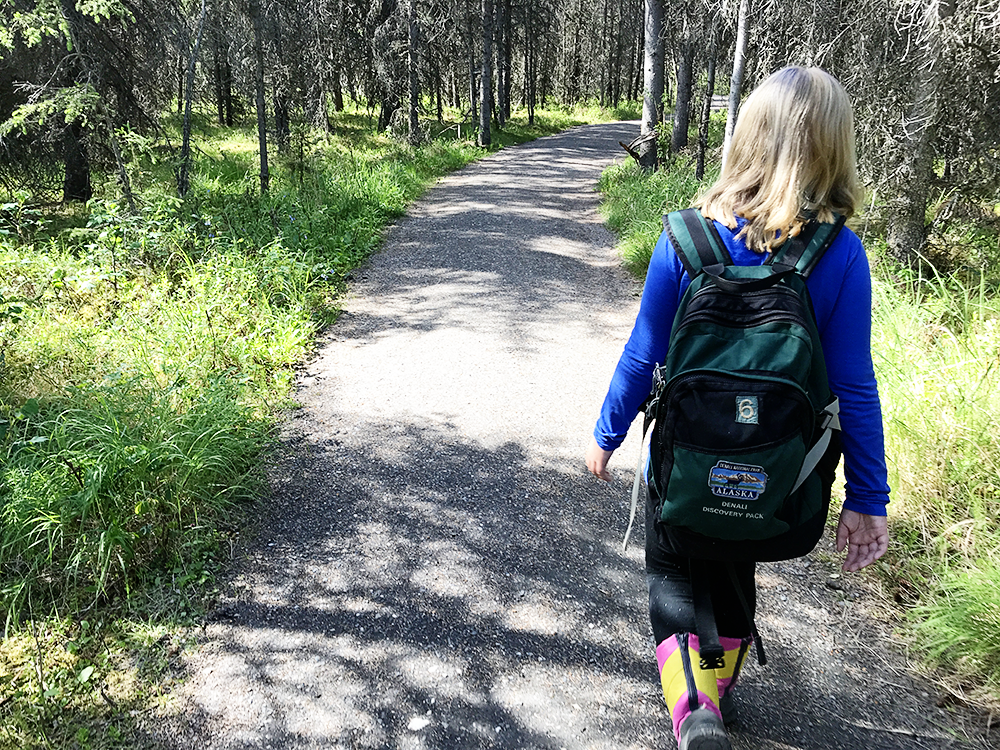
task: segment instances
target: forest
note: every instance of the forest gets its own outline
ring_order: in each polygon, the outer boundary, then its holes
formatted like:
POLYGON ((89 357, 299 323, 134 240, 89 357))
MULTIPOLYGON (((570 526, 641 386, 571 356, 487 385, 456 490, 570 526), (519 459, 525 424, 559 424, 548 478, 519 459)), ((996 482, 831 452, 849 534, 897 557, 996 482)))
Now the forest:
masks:
MULTIPOLYGON (((6 636, 0 659, 0 688, 26 703, 4 730, 14 746, 46 746, 51 717, 68 705, 84 706, 78 732, 105 721, 93 681, 132 649, 168 649, 210 595, 212 578, 240 527, 240 511, 263 491, 259 458, 272 442, 279 409, 289 405, 294 374, 321 328, 333 320, 352 271, 377 248, 384 228, 436 177, 507 145, 594 120, 636 120, 636 137, 602 181, 610 224, 620 232, 625 263, 641 276, 663 211, 685 205, 715 173, 742 97, 770 72, 789 64, 818 65, 841 79, 853 101, 867 208, 854 224, 871 251, 876 287, 874 352, 886 410, 895 546, 871 582, 898 608, 901 627, 950 701, 1000 708, 1000 531, 1000 325, 1000 0, 479 0, 0 0, 0 605, 6 636)), ((144 705, 143 685, 160 678, 138 671, 113 699, 117 705, 144 705)))

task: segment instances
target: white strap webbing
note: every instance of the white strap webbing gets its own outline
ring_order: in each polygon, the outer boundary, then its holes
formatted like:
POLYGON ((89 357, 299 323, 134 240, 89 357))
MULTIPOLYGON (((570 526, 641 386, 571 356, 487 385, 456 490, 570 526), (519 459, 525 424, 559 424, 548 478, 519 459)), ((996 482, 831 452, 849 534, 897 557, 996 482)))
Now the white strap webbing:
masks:
POLYGON ((627 546, 634 523, 637 509, 645 461, 644 460, 647 454, 647 436, 651 437, 655 420, 648 425, 647 431, 643 434, 643 439, 640 445, 639 456, 633 484, 629 520, 623 541, 623 553, 627 550, 627 546))
POLYGON ((835 398, 823 411, 830 415, 830 419, 824 430, 823 434, 817 442, 804 458, 802 468, 791 491, 795 492, 815 468, 825 453, 830 443, 833 429, 840 430, 839 413, 839 398, 835 398))

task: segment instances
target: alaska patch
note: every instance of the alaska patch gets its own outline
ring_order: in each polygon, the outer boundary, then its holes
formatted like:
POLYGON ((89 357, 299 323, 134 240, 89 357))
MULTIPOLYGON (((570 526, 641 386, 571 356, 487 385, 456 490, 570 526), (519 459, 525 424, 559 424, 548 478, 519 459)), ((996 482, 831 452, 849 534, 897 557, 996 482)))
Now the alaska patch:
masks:
POLYGON ((768 478, 762 467, 732 463, 725 461, 720 461, 710 470, 708 483, 712 493, 719 497, 748 501, 756 500, 765 490, 768 478))

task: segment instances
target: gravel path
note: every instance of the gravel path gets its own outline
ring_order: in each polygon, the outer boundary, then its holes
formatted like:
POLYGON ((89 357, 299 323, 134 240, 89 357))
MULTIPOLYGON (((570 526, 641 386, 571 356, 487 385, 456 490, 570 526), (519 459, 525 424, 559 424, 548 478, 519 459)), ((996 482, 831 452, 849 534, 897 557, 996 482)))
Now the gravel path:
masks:
MULTIPOLYGON (((640 529, 626 555, 621 552, 631 465, 639 448, 634 433, 611 463, 617 481, 609 486, 586 476, 581 459, 601 399, 636 312, 640 287, 618 268, 611 237, 597 214, 596 178, 636 130, 634 122, 581 127, 496 154, 440 181, 389 233, 383 250, 358 275, 339 322, 330 329, 300 382, 301 409, 289 416, 271 471, 273 495, 263 506, 259 535, 237 564, 218 609, 185 664, 187 678, 176 693, 181 713, 151 731, 166 746, 212 748, 623 748, 674 748, 667 713, 661 703, 646 613, 640 529)), ((936 691, 911 679, 854 580, 830 579, 835 564, 820 551, 809 559, 762 567, 760 626, 770 648, 768 668, 749 667, 742 693, 743 724, 732 733, 736 750, 909 750, 997 746, 998 738, 974 733, 974 716, 935 706, 936 691)))

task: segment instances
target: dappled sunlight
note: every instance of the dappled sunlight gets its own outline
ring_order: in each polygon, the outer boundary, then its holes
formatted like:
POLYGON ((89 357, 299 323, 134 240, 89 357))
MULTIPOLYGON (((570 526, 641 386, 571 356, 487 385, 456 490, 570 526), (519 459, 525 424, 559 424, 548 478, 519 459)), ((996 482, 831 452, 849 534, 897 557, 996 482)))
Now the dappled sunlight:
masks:
POLYGON ((437 542, 423 545, 420 551, 420 558, 417 569, 410 574, 410 582, 419 590, 423 590, 440 597, 468 597, 478 602, 494 597, 484 585, 477 565, 478 559, 454 542, 437 542))
MULTIPOLYGON (((523 664, 546 665, 552 672, 621 675, 647 674, 650 666, 626 645, 645 630, 641 576, 637 567, 621 558, 599 565, 598 583, 592 586, 593 566, 579 562, 601 552, 567 534, 554 522, 576 493, 581 477, 552 477, 527 468, 524 453, 511 445, 493 449, 464 442, 437 427, 411 425, 394 433, 395 451, 372 453, 368 447, 380 444, 375 425, 353 434, 350 447, 343 444, 302 464, 300 452, 285 453, 285 472, 309 465, 311 477, 324 477, 333 463, 351 466, 365 454, 366 472, 315 485, 321 495, 310 502, 304 518, 278 513, 271 518, 271 542, 252 562, 265 583, 237 592, 224 606, 233 623, 258 622, 266 627, 236 630, 236 649, 223 660, 228 670, 197 687, 198 701, 209 685, 254 685, 251 707, 228 707, 224 700, 203 703, 205 712, 245 728, 247 742, 262 742, 276 722, 299 737, 348 736, 382 726, 386 740, 367 735, 363 746, 401 743, 417 736, 410 723, 437 738, 435 746, 467 747, 472 737, 489 737, 497 746, 543 746, 563 730, 532 722, 513 701, 510 690, 525 690, 523 664), (408 472, 411 459, 437 447, 435 472, 408 472), (537 502, 531 490, 543 481, 558 493, 553 502, 537 502), (319 726, 299 726, 294 719, 304 705, 316 713, 319 726), (272 550, 289 555, 294 576, 283 576, 272 550), (632 576, 632 596, 623 598, 611 586, 632 576), (304 566, 295 548, 318 550, 304 566), (372 487, 380 487, 378 519, 374 519, 372 487), (263 654, 252 649, 260 641, 269 644, 263 654), (438 479, 455 492, 437 491, 438 479), (395 486, 396 476, 407 476, 407 484, 395 486), (256 702, 260 690, 265 690, 266 702, 256 702)), ((594 733, 594 743, 628 729, 609 717, 606 733, 594 733)), ((594 530, 597 518, 583 507, 580 526, 594 530)), ((564 708, 576 714, 570 692, 565 693, 564 708)), ((560 725, 577 727, 568 713, 560 725)))
MULTIPOLYGON (((623 704, 636 721, 649 722, 650 707, 648 697, 655 697, 654 690, 627 680, 617 680, 613 682, 615 708, 611 710, 607 695, 603 690, 595 690, 588 675, 579 671, 567 671, 560 666, 545 665, 543 659, 534 665, 528 664, 515 674, 502 677, 492 696, 500 704, 522 716, 527 726, 537 733, 552 738, 556 746, 565 745, 582 748, 606 748, 602 734, 603 725, 613 721, 612 715, 619 714, 623 704)), ((647 743, 630 743, 626 741, 614 747, 627 748, 649 748, 647 743)))

